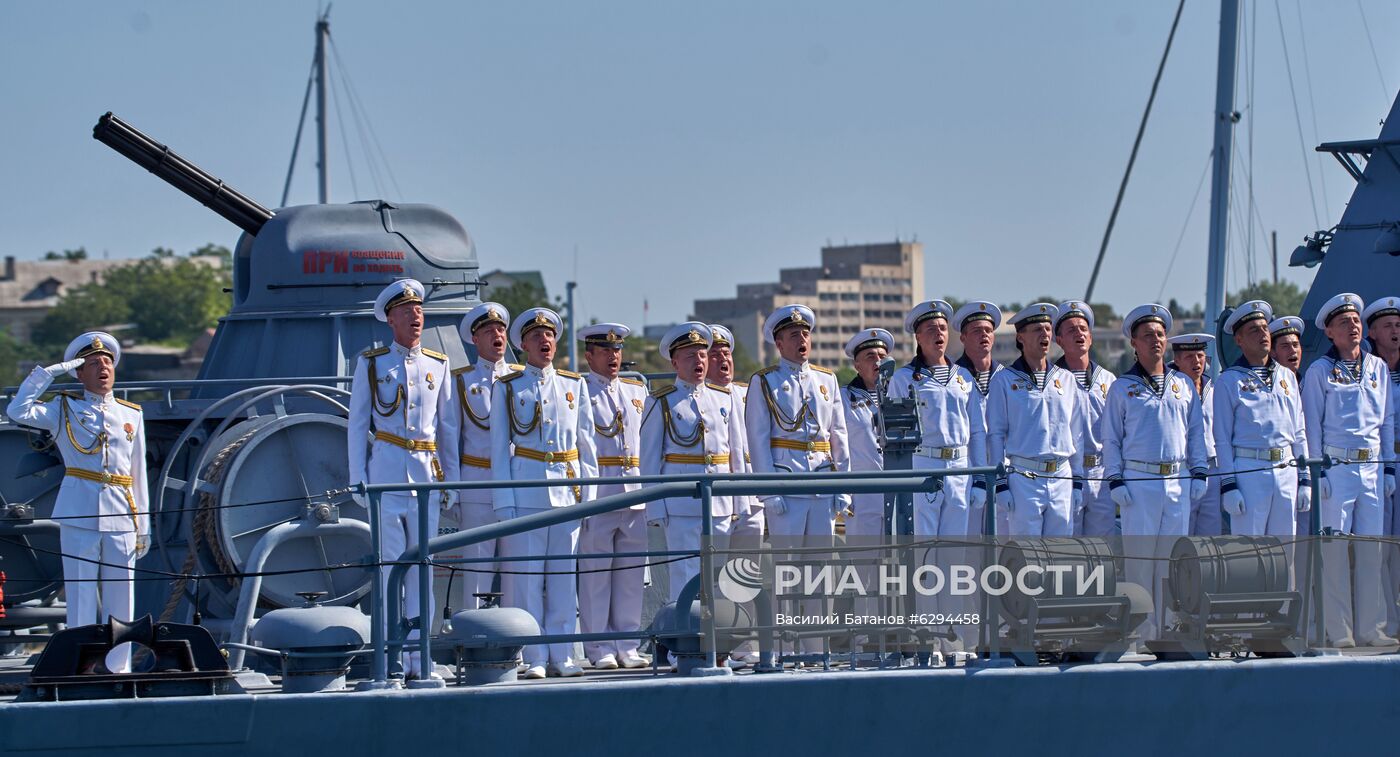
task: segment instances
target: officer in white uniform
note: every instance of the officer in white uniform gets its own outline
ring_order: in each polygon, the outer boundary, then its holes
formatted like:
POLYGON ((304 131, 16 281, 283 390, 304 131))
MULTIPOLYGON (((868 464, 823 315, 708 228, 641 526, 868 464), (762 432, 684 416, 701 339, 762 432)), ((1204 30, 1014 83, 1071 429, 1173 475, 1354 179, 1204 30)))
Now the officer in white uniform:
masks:
MULTIPOLYGON (((510 328, 511 339, 525 355, 525 368, 500 378, 493 388, 491 412, 491 451, 493 475, 504 481, 565 480, 598 476, 589 386, 580 374, 553 368, 557 335, 562 329, 558 314, 546 308, 531 308, 516 316, 510 328)), ((573 633, 576 627, 575 555, 579 530, 578 522, 568 522, 506 537, 501 545, 503 556, 567 555, 559 559, 518 561, 503 570, 503 604, 531 612, 546 635, 573 633)), ((499 519, 508 520, 592 500, 595 494, 591 486, 571 485, 542 488, 496 488, 495 507, 499 519)), ((567 642, 525 647, 526 678, 583 675, 572 658, 573 644, 567 642)))
MULTIPOLYGON (((464 317, 459 327, 460 338, 475 345, 477 358, 474 364, 453 370, 453 388, 460 410, 459 469, 461 481, 487 481, 493 479, 490 454, 490 417, 492 389, 498 377, 523 368, 505 361, 510 314, 504 306, 492 301, 477 306, 464 317)), ((497 522, 493 502, 493 492, 489 489, 459 490, 457 505, 444 513, 443 526, 449 528, 454 525, 463 530, 497 522)), ((479 605, 475 595, 491 592, 497 567, 495 563, 464 563, 465 570, 455 576, 463 585, 459 607, 474 608, 479 605)), ((471 545, 463 549, 459 556, 471 558, 495 558, 497 548, 496 539, 471 545)))
MULTIPOLYGON (((1393 459, 1383 461, 1382 451, 1394 450, 1394 416, 1388 367, 1382 359, 1361 349, 1363 330, 1360 312, 1365 305, 1359 296, 1344 292, 1327 301, 1316 314, 1315 325, 1325 331, 1333 347, 1309 366, 1304 378, 1303 401, 1310 457, 1330 457, 1336 464, 1324 470, 1319 484, 1321 527, 1363 537, 1383 536, 1384 499, 1390 499, 1396 491, 1393 459)), ((1328 638, 1338 648, 1391 645, 1397 641, 1383 632, 1388 615, 1382 603, 1380 545, 1374 540, 1326 539, 1323 544, 1324 611, 1328 638), (1350 577, 1348 545, 1355 568, 1354 582, 1350 577)))
POLYGON ((998 483, 997 505, 1010 513, 1009 534, 1021 536, 1070 536, 1073 532, 1073 518, 1082 506, 1082 457, 1075 421, 1085 394, 1074 386, 1073 374, 1048 362, 1047 356, 1051 343, 1052 321, 1059 308, 1052 303, 1034 303, 1012 317, 1021 356, 1011 366, 992 377, 987 400, 988 443, 991 461, 1006 460, 1011 474, 1005 488, 998 483))
MULTIPOLYGON (((995 339, 995 331, 1000 325, 1003 317, 999 308, 991 302, 974 300, 959 308, 953 316, 951 326, 958 331, 963 353, 955 363, 969 374, 977 391, 970 395, 968 406, 969 440, 969 462, 972 467, 994 466, 1001 461, 990 461, 986 440, 986 426, 985 403, 992 376, 1003 369, 1002 365, 992 360, 991 354, 995 339)), ((969 493, 968 534, 981 535, 985 532, 984 523, 985 507, 988 497, 983 478, 978 477, 970 483, 969 493)), ((1009 525, 1003 512, 998 523, 998 533, 1005 533, 1009 525)))
POLYGON ((1165 365, 1166 334, 1173 322, 1169 310, 1158 304, 1146 304, 1133 309, 1123 321, 1123 334, 1129 339, 1137 359, 1133 367, 1110 388, 1100 428, 1104 448, 1104 469, 1109 479, 1110 496, 1121 512, 1126 579, 1147 589, 1154 597, 1154 610, 1142 627, 1143 638, 1152 639, 1159 635, 1158 619, 1163 617, 1162 581, 1170 574, 1168 558, 1177 537, 1188 535, 1192 500, 1203 498, 1207 488, 1206 450, 1201 400, 1190 377, 1165 365), (1189 487, 1181 478, 1190 471, 1189 487))
MULTIPOLYGON (((121 353, 117 339, 104 332, 86 332, 72 341, 65 351, 63 363, 47 367, 36 367, 18 388, 6 411, 14 422, 50 432, 66 468, 52 515, 59 522, 68 628, 107 622, 110 617, 129 622, 134 616, 132 569, 137 558, 145 554, 150 544, 144 426, 141 406, 115 397, 112 390, 121 353), (80 379, 82 392, 60 392, 47 402, 38 400, 55 378, 65 373, 80 379)), ((130 645, 123 645, 108 656, 107 665, 115 673, 130 672, 130 645)))
MULTIPOLYGON (((1301 335, 1304 330, 1304 321, 1296 316, 1284 316, 1273 319, 1269 325, 1271 340, 1270 354, 1275 363, 1292 372, 1297 386, 1303 387, 1304 383, 1301 368, 1302 356, 1301 335)), ((1295 531, 1299 535, 1311 534, 1311 509, 1297 511, 1295 531)))
MULTIPOLYGON (((639 631, 641 618, 645 559, 640 557, 583 557, 587 554, 644 552, 648 546, 643 504, 593 516, 584 520, 578 537, 580 626, 583 633, 622 633, 639 631)), ((602 497, 641 489, 640 485, 626 480, 641 475, 640 441, 641 418, 648 393, 641 380, 618 377, 622 366, 624 340, 631 332, 627 326, 616 323, 598 323, 577 330, 590 371, 586 376, 592 408, 594 438, 600 475, 619 482, 597 486, 597 496, 602 497)), ((638 653, 638 638, 584 643, 585 653, 596 669, 636 668, 647 665, 649 661, 638 653)))
MULTIPOLYGON (((719 324, 709 324, 712 342, 707 354, 708 366, 706 374, 706 382, 722 388, 728 388, 741 429, 741 441, 744 446, 742 460, 744 472, 752 472, 751 457, 747 449, 747 436, 745 430, 744 416, 749 384, 734 380, 735 366, 733 355, 734 337, 729 328, 719 324)), ((730 530, 731 544, 734 548, 751 548, 760 546, 765 529, 765 521, 762 506, 757 497, 746 495, 736 498, 735 507, 737 517, 730 530)))
MULTIPOLYGON (((360 354, 353 377, 347 432, 347 444, 350 481, 376 484, 440 482, 459 479, 459 410, 455 404, 448 356, 422 347, 424 287, 417 280, 405 279, 390 284, 377 297, 374 308, 376 319, 389 325, 394 339, 390 346, 369 349, 360 354)), ((406 549, 418 546, 418 506, 415 491, 383 493, 380 506, 381 560, 398 560, 406 549)), ((403 585, 404 618, 426 618, 430 608, 419 608, 419 570, 410 567, 403 585)), ((414 652, 404 654, 405 673, 409 678, 435 676, 430 662, 414 652)), ((430 534, 436 534, 440 508, 453 505, 453 498, 446 491, 432 497, 428 516, 430 534)), ((400 602, 400 597, 386 597, 386 601, 400 602)), ((409 638, 418 638, 416 628, 409 638)))
POLYGON ((1224 330, 1231 333, 1243 356, 1219 375, 1214 381, 1212 427, 1221 478, 1222 511, 1230 517, 1229 532, 1238 535, 1294 536, 1296 510, 1307 510, 1311 505, 1310 481, 1305 470, 1295 470, 1288 463, 1307 452, 1307 436, 1299 387, 1291 372, 1278 366, 1270 357, 1272 308, 1261 299, 1240 304, 1225 321, 1224 330))
MULTIPOLYGON (((1362 318, 1365 323, 1372 352, 1385 363, 1389 371, 1392 408, 1400 407, 1400 296, 1385 296, 1372 301, 1363 311, 1362 318)), ((1382 544, 1384 569, 1382 573, 1385 605, 1387 609, 1385 635, 1394 636, 1400 631, 1400 605, 1396 605, 1400 594, 1400 548, 1394 538, 1398 531, 1395 515, 1395 502, 1400 496, 1399 492, 1385 500, 1384 532, 1389 539, 1382 544)), ((1400 435, 1397 435, 1396 446, 1389 455, 1382 449, 1383 457, 1400 457, 1400 435)), ((1400 412, 1395 412, 1396 422, 1400 426, 1400 412)))
POLYGON ((1213 396, 1213 384, 1204 376, 1209 363, 1209 351, 1215 340, 1213 336, 1203 333, 1187 333, 1167 338, 1172 350, 1173 360, 1168 367, 1184 374, 1200 396, 1201 402, 1208 482, 1204 496, 1192 499, 1190 521, 1188 533, 1192 535, 1218 536, 1223 532, 1220 505, 1220 479, 1211 420, 1214 411, 1213 396))
POLYGON ((1115 375, 1092 361, 1090 354, 1093 344, 1094 313, 1086 302, 1072 300, 1061 303, 1054 324, 1055 341, 1064 354, 1054 363, 1074 375, 1075 384, 1085 395, 1081 414, 1076 420, 1083 446, 1084 496, 1083 508, 1074 523, 1075 535, 1108 536, 1116 532, 1115 504, 1109 496, 1104 478, 1102 444, 1098 434, 1099 420, 1107 400, 1109 388, 1115 380, 1115 375))
MULTIPOLYGON (((657 348, 677 372, 676 384, 653 391, 644 408, 641 437, 643 475, 663 475, 743 472, 741 428, 733 409, 730 390, 705 382, 711 333, 707 324, 691 321, 675 325, 662 338, 657 348)), ((649 502, 646 507, 646 521, 664 529, 669 551, 699 551, 702 546, 702 502, 694 497, 673 497, 649 502)), ((731 497, 711 498, 711 534, 715 549, 727 549, 734 504, 731 497)), ((669 564, 670 600, 676 600, 686 584, 699 573, 700 561, 698 556, 669 564)))

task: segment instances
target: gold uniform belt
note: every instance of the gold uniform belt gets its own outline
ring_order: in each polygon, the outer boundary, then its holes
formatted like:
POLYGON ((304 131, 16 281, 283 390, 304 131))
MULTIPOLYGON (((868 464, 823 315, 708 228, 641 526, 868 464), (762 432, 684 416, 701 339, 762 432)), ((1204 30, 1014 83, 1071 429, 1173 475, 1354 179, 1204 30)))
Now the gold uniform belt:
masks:
POLYGON ((132 489, 134 482, 133 476, 111 473, 104 471, 99 472, 78 468, 66 468, 65 476, 94 482, 102 485, 118 487, 123 491, 129 507, 134 529, 139 532, 137 525, 138 514, 136 510, 132 489))
POLYGON ((636 456, 598 456, 598 463, 600 467, 636 468, 640 468, 640 457, 636 456))
POLYGON ((795 440, 774 438, 770 440, 770 447, 774 449, 786 449, 810 452, 816 451, 821 452, 831 452, 831 442, 823 441, 813 441, 803 442, 795 440))
POLYGON ((669 453, 664 455, 664 461, 669 463, 711 465, 729 465, 730 454, 681 454, 669 453))
POLYGON ((490 458, 471 456, 473 455, 462 454, 460 457, 460 464, 483 469, 490 469, 492 465, 490 458))
POLYGON ((573 462, 579 460, 579 453, 577 449, 558 451, 539 451, 519 446, 515 446, 513 453, 517 456, 548 463, 561 462, 573 462))
POLYGON ((436 443, 432 441, 428 441, 412 440, 382 431, 375 431, 374 439, 385 442, 402 448, 411 451, 436 451, 437 447, 436 443))

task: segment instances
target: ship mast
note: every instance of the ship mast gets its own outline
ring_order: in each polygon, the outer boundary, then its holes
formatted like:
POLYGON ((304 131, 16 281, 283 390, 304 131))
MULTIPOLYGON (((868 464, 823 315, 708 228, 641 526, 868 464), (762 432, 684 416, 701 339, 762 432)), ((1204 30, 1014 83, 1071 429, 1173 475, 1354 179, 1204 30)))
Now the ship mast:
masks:
POLYGON ((318 203, 323 204, 328 203, 329 188, 327 154, 327 121, 326 104, 327 72, 325 52, 326 42, 329 35, 328 6, 326 11, 318 20, 316 26, 316 37, 315 60, 317 100, 318 178, 318 203))
POLYGON ((1207 329, 1218 331, 1218 321, 1225 306, 1226 245, 1227 239, 1233 127, 1240 117, 1233 107, 1237 56, 1236 46, 1240 8, 1238 0, 1222 0, 1221 8, 1214 134, 1206 297, 1204 309, 1207 329))

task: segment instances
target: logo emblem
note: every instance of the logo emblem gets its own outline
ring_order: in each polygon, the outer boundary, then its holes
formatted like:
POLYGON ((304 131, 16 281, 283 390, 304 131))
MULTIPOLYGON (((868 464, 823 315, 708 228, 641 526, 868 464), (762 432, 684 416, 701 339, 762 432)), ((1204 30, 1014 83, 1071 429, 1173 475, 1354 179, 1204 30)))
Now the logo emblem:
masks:
POLYGON ((747 557, 737 557, 728 561, 720 571, 717 581, 719 592, 730 601, 741 604, 753 601, 761 591, 762 585, 760 566, 756 561, 747 557))

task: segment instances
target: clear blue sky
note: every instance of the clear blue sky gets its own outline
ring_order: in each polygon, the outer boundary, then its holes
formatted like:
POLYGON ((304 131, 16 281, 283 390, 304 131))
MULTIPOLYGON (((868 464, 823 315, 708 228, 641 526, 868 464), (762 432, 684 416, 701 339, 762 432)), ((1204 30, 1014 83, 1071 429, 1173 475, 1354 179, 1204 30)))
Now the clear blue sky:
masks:
MULTIPOLYGON (((434 203, 457 215, 477 241, 483 268, 541 269, 555 292, 576 272, 582 316, 640 324, 643 298, 650 298, 652 323, 684 318, 694 299, 732 295, 734 283, 773 280, 779 267, 814 264, 822 243, 915 237, 925 244, 929 293, 1005 301, 1082 295, 1176 2, 1118 2, 400 2, 336 1, 331 32, 402 187, 389 198, 434 203)), ((278 203, 312 48, 315 2, 139 2, 107 1, 0 5, 0 140, 0 252, 32 259, 47 250, 84 246, 96 255, 139 256, 160 245, 186 251, 211 241, 233 246, 236 229, 90 138, 96 117, 111 109, 266 205, 278 203)), ((1316 141, 1374 137, 1400 79, 1400 48, 1382 43, 1377 70, 1356 2, 1247 2, 1244 23, 1258 44, 1242 56, 1238 155, 1247 163, 1252 126, 1255 200, 1263 229, 1278 229, 1284 259, 1304 233, 1336 223, 1353 184, 1332 160, 1312 157, 1316 141), (1281 49, 1278 11, 1283 17, 1317 208, 1316 223, 1281 49), (1299 14, 1308 31, 1305 68, 1299 14)), ((1189 1, 1096 296, 1123 309, 1157 297, 1210 149, 1219 9, 1215 2, 1189 1)), ((1162 297, 1203 300, 1208 187, 1203 191, 1162 297)), ((1361 0, 1378 44, 1400 35, 1400 5, 1361 0)), ((332 200, 356 200, 335 127, 332 200)), ((290 203, 314 201, 313 165, 304 160, 290 203)), ((350 124, 360 199, 376 195, 350 124)), ((1230 289, 1245 281, 1243 235, 1233 244, 1230 289)), ((1255 228, 1258 274, 1268 275, 1267 242, 1255 228)))

